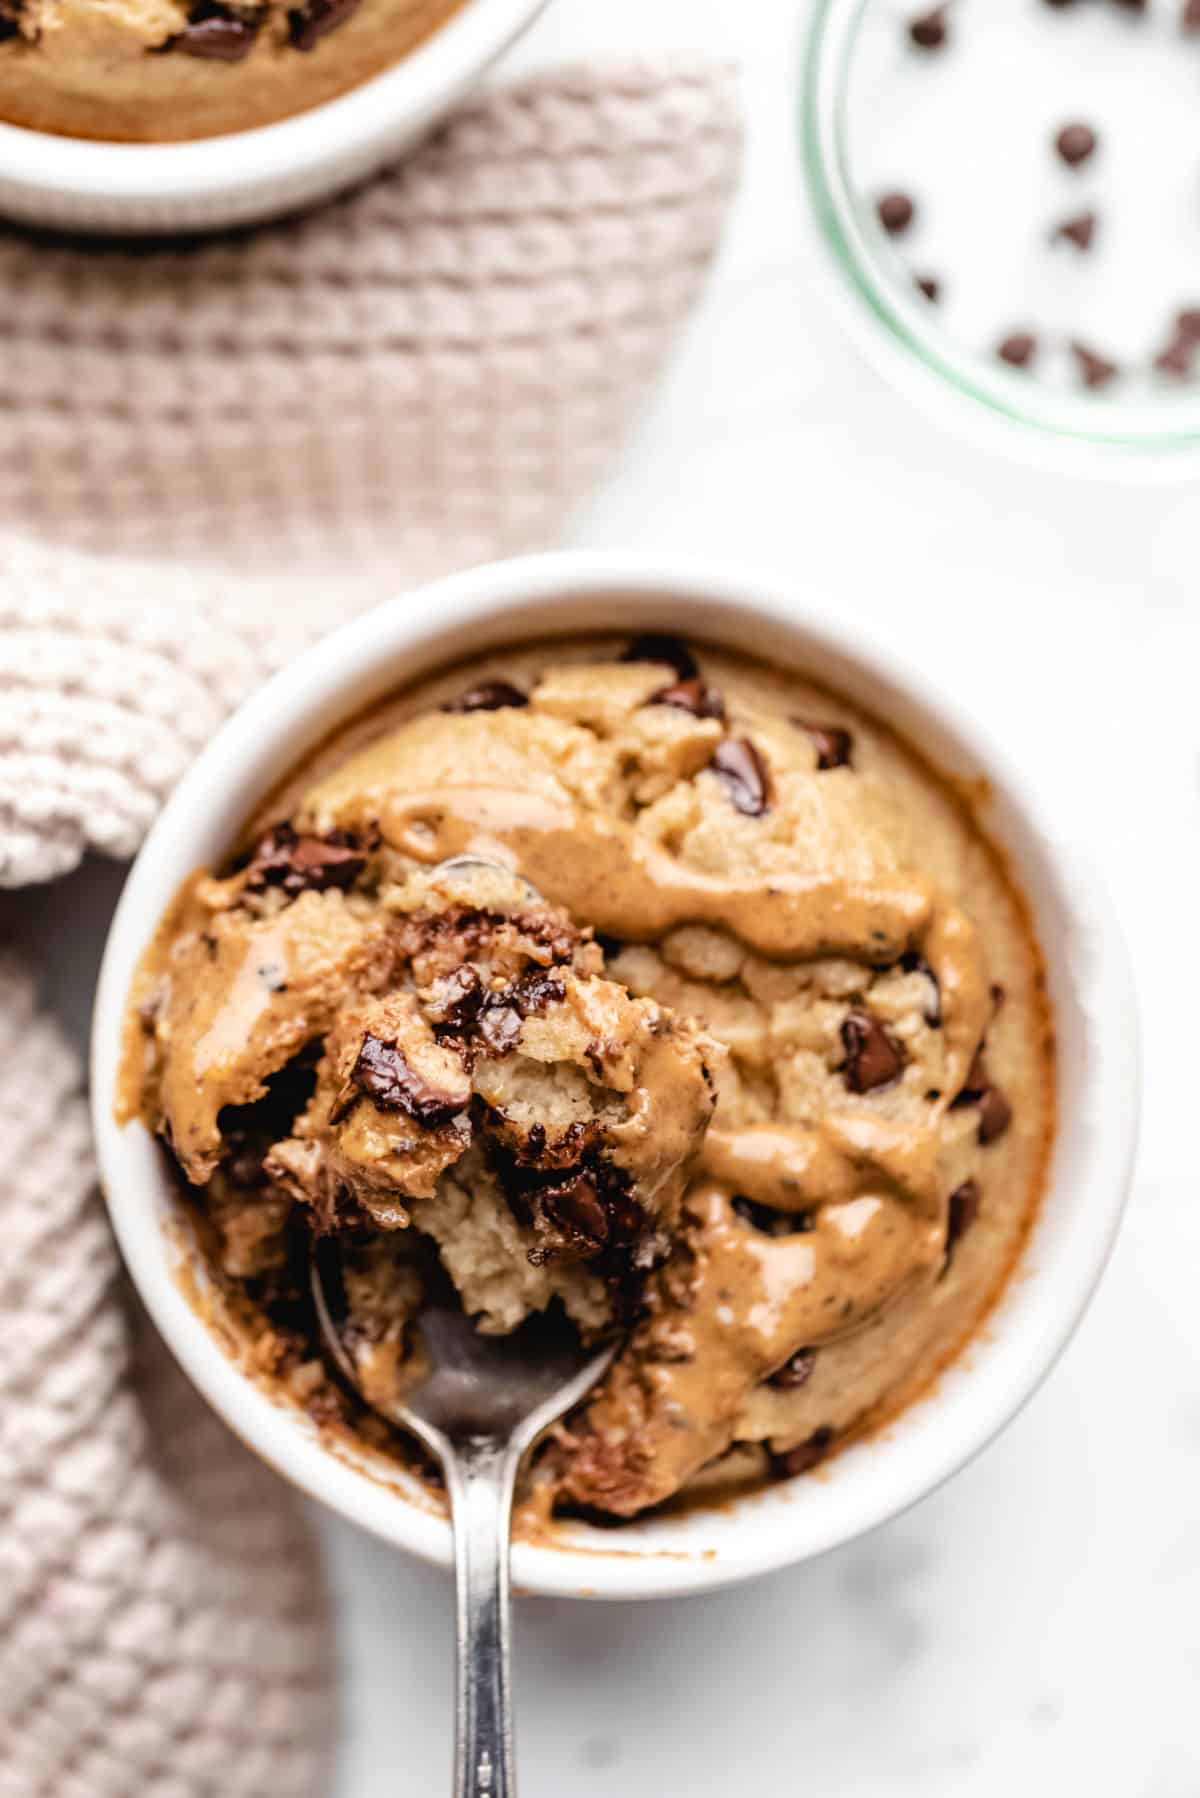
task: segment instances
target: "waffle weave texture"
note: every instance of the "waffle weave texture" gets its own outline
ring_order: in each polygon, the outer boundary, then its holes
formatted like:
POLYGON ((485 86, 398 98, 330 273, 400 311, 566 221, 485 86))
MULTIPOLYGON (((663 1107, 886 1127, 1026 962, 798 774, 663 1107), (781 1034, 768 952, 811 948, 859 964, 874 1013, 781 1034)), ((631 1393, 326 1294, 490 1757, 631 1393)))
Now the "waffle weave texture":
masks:
MULTIPOLYGON (((67 243, 0 230, 6 321, 0 452, 0 885, 18 887, 68 873, 87 851, 130 856, 176 778, 233 705, 287 656, 353 612, 431 575, 553 541, 571 507, 606 468, 679 329, 714 251, 739 160, 736 108, 729 73, 689 58, 554 73, 481 97, 400 169, 310 218, 219 241, 143 248, 67 243)), ((96 1187, 76 1057, 37 1004, 33 974, 16 952, 0 959, 0 1134, 8 1240, 0 1270, 0 1798, 315 1798, 328 1792, 336 1727, 329 1613, 318 1559, 293 1497, 207 1412, 142 1326, 125 1288, 96 1187)))

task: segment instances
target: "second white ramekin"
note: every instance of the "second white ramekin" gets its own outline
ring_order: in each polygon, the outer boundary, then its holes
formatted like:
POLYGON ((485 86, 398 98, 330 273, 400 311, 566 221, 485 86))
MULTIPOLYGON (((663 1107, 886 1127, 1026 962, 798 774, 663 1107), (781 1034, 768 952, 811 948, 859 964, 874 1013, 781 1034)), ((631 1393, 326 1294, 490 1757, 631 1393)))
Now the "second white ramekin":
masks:
POLYGON ((473 85, 543 9, 548 0, 468 0, 463 9, 400 62, 337 98, 274 124, 228 135, 167 144, 98 142, 38 132, 0 123, 0 215, 36 226, 99 234, 178 234, 249 224, 286 213, 337 193, 376 172, 423 134, 473 85))

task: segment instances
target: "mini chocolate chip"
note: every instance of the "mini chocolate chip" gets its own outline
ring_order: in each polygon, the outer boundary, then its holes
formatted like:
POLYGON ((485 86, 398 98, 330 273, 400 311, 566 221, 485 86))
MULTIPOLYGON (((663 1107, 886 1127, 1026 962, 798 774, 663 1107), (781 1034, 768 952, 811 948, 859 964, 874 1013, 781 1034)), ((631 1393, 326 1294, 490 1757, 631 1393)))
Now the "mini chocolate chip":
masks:
POLYGON ((794 1477, 808 1472, 824 1459, 834 1440, 834 1431, 828 1426, 820 1426, 807 1440, 788 1451, 773 1457, 774 1471, 781 1477, 794 1477))
POLYGON ((488 1049, 497 1055, 505 1055, 516 1046, 521 1033, 522 1019, 519 1010, 502 993, 488 996, 481 1007, 477 1021, 478 1031, 488 1049))
POLYGON ((948 1255, 955 1245, 967 1232, 976 1220, 979 1211, 981 1196, 980 1187, 975 1180, 969 1179, 953 1191, 949 1197, 946 1245, 948 1255))
POLYGON ((192 8, 185 30, 168 40, 164 48, 197 58, 235 63, 247 57, 253 48, 264 16, 261 12, 238 12, 207 0, 192 8))
POLYGON ((767 1383, 772 1387, 780 1390, 797 1391, 807 1384, 815 1367, 816 1353, 812 1349, 801 1348, 771 1376, 767 1383))
POLYGON ((915 203, 909 195, 899 190, 882 195, 877 203, 877 215, 885 231, 890 235, 900 235, 912 225, 916 211, 915 203))
POLYGON ((722 784, 731 802, 740 813, 757 818, 768 810, 770 802, 770 781, 767 765, 754 745, 747 738, 727 738, 718 745, 710 764, 711 769, 722 784))
POLYGON ((1055 138, 1055 147, 1061 160, 1071 168, 1079 167, 1094 153, 1098 141, 1096 132, 1084 122, 1074 122, 1062 126, 1055 138))
POLYGON ((0 43, 14 37, 19 33, 19 19, 21 8, 21 0, 0 0, 0 43))
POLYGON ((1191 377, 1196 347, 1195 343, 1183 337, 1177 337, 1154 357, 1153 366, 1158 371, 1176 378, 1185 379, 1191 377))
POLYGON ((1181 28, 1185 34, 1200 33, 1200 0, 1185 0, 1181 17, 1181 28))
MULTIPOLYGON (((1200 307, 1190 307, 1180 310, 1176 315, 1174 323, 1175 333, 1178 338, 1193 343, 1200 343, 1200 307)), ((1197 7, 1200 8, 1200 0, 1196 0, 1197 7)))
POLYGON ((1012 367, 1022 369, 1030 365, 1036 357, 1038 346, 1036 337, 1030 332, 1019 331, 1007 335, 997 346, 996 353, 999 358, 1012 367))
POLYGON ((245 883, 247 890, 260 890, 268 886, 278 886, 292 896, 307 890, 322 891, 332 888, 348 889, 365 867, 365 856, 356 837, 347 832, 332 831, 323 837, 298 835, 290 824, 282 821, 266 833, 255 848, 247 868, 245 883))
POLYGON ((350 1078, 372 1101, 379 1110, 401 1110, 428 1128, 436 1128, 449 1122, 467 1109, 470 1094, 458 1095, 438 1088, 412 1067, 397 1045, 383 1040, 368 1032, 364 1037, 350 1078))
POLYGON ((943 5, 911 20, 908 29, 909 37, 914 45, 924 50, 937 50, 945 46, 948 35, 946 16, 947 7, 943 5))
POLYGON ((673 668, 680 682, 696 678, 700 671, 694 655, 688 645, 680 637, 664 633, 640 633, 633 638, 618 659, 625 663, 651 662, 664 664, 673 668))
POLYGON ((562 1001, 565 997, 566 990, 562 976, 535 966, 525 972, 512 987, 513 1001, 523 1018, 542 1013, 553 1003, 562 1001))
POLYGON ((360 0, 306 0, 304 5, 287 13, 289 41, 292 47, 303 52, 312 51, 320 39, 344 23, 357 9, 360 0))
POLYGON ((697 676, 663 688, 651 695, 646 704, 672 707, 689 713, 697 718, 725 720, 725 707, 722 692, 697 676))
POLYGON ((844 1081, 850 1091, 861 1094, 890 1085, 900 1077, 905 1064, 904 1050, 878 1020, 865 1011, 852 1011, 841 1025, 841 1038, 846 1057, 841 1069, 844 1081))
POLYGON ((1056 225, 1051 233, 1053 241, 1065 241, 1070 243, 1081 252, 1089 251, 1093 244, 1098 221, 1097 213, 1089 209, 1069 218, 1056 225))
POLYGON ((594 935, 594 939, 606 959, 611 959, 619 955, 625 946, 624 941, 618 937, 597 931, 594 935))
POLYGON ((474 712, 526 707, 529 703, 528 696, 512 684, 503 680, 497 679, 480 683, 468 689, 456 698, 443 704, 441 709, 444 713, 461 714, 474 712))
POLYGON ((1079 341, 1073 341, 1070 346, 1082 381, 1088 388, 1097 389, 1106 385, 1118 375, 1119 369, 1115 362, 1106 358, 1079 341))
POLYGON ((990 988, 990 995, 993 1007, 993 1015, 998 1014, 1006 1000, 1006 990, 1000 983, 993 983, 990 988))
POLYGON ((731 1201, 731 1209, 740 1220, 761 1233, 773 1237, 810 1233, 815 1227, 815 1214, 812 1210, 784 1211, 741 1195, 736 1195, 731 1201))
POLYGON ((430 1019, 438 1028, 461 1034, 470 1030, 476 1021, 483 999, 482 981, 478 970, 469 963, 457 968, 437 982, 426 1008, 430 1019))
POLYGON ((941 284, 938 278, 931 276, 915 276, 914 280, 917 288, 929 302, 936 304, 941 299, 941 284))
POLYGON ((840 726, 809 721, 793 716, 790 721, 809 735, 817 752, 817 770, 824 771, 850 765, 853 749, 853 738, 850 731, 840 726))
POLYGON ((940 1028, 942 1021, 940 983, 933 969, 923 956, 913 950, 900 957, 899 965, 906 974, 919 973, 925 976, 930 988, 923 1011, 924 1022, 931 1028, 940 1028))
POLYGON ((1001 1089, 993 1085, 984 1092, 979 1101, 978 1141, 981 1146, 987 1146, 1005 1134, 1011 1123, 1013 1114, 1011 1106, 1001 1089))
POLYGON ((983 1045, 976 1050, 968 1070, 964 1084, 952 1103, 953 1109, 978 1102, 990 1084, 985 1067, 983 1045))

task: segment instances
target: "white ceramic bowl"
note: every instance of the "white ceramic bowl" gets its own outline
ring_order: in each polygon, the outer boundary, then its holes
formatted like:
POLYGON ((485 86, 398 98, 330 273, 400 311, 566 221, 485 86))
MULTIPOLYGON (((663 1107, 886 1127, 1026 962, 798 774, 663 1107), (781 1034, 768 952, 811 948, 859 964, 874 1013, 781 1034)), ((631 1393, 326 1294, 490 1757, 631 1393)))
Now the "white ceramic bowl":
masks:
POLYGON ((1110 1251, 1126 1193, 1140 1103, 1136 1013, 1126 953, 1102 885, 1078 864, 1057 823, 995 745, 917 674, 797 581, 586 552, 489 565, 392 601, 347 626, 274 678, 220 732, 181 783, 153 829, 128 880, 107 944, 95 1009, 91 1092, 101 1169, 116 1232, 138 1288, 157 1325, 196 1385, 242 1438, 303 1490, 392 1543, 433 1561, 450 1560, 449 1524, 410 1497, 403 1477, 365 1456, 374 1478, 324 1448, 306 1418, 266 1396, 227 1359, 176 1283, 166 1225, 176 1202, 157 1149, 140 1123, 118 1128, 112 1114, 122 1012, 136 962, 182 876, 223 852, 246 816, 280 773, 334 725, 381 695, 448 660, 524 638, 592 631, 661 628, 723 643, 814 674, 890 719, 949 773, 986 778, 992 794, 985 819, 1031 901, 1049 973, 1060 1057, 1060 1125, 1046 1201, 1023 1265, 984 1334, 931 1395, 878 1436, 843 1451, 822 1475, 775 1486, 721 1510, 631 1524, 616 1532, 573 1526, 565 1548, 516 1544, 513 1576, 519 1587, 549 1594, 633 1597, 702 1590, 814 1556, 896 1515, 964 1464, 1014 1415, 1048 1371, 1078 1322, 1110 1251))
POLYGON ((541 12, 548 0, 467 0, 463 8, 399 63, 330 101, 271 125, 216 137, 164 144, 121 144, 57 136, 0 123, 0 214, 39 226, 96 233, 177 234, 247 224, 295 210, 336 193, 376 172, 429 129, 541 12))

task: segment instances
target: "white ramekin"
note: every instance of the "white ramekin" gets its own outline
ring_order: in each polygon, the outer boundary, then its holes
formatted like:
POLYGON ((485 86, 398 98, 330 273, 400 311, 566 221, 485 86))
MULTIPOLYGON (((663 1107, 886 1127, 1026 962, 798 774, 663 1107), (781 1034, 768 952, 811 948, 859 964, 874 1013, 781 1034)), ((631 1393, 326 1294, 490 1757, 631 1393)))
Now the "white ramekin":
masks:
POLYGON ((275 124, 216 137, 166 144, 121 144, 52 135, 0 123, 0 215, 42 227, 103 234, 177 234, 247 224, 283 214, 332 195, 376 172, 429 129, 542 11, 548 0, 467 0, 463 8, 399 63, 334 99, 275 124))
POLYGON ((395 599, 341 630, 269 682, 218 734, 174 792, 130 873, 108 940, 94 1012, 92 1100, 101 1171, 117 1236, 144 1302, 187 1373, 232 1428, 267 1461, 302 1489, 395 1545, 438 1563, 450 1560, 449 1525, 408 1495, 404 1479, 364 1454, 371 1476, 325 1448, 301 1414, 272 1400, 229 1361, 179 1287, 169 1223, 176 1202, 157 1148, 141 1124, 119 1127, 112 1117, 123 1008, 136 962, 182 876, 223 852, 245 817, 283 770, 334 725, 389 690, 452 659, 520 639, 591 631, 660 628, 720 642, 811 673, 893 721, 946 772, 987 782, 986 823, 1031 901, 1048 969, 1060 1060, 1060 1122, 1048 1192, 1026 1259, 985 1332, 932 1394, 878 1436, 847 1449, 820 1474, 771 1488, 720 1510, 631 1524, 616 1532, 573 1526, 562 1547, 517 1543, 513 1554, 516 1585, 546 1594, 629 1598, 702 1590, 812 1557, 883 1522, 932 1490, 986 1444, 1030 1396, 1072 1334, 1106 1261, 1126 1195, 1139 1109, 1138 1023, 1127 955, 1103 886, 1077 860, 1059 821, 1044 815, 1039 794, 988 738, 921 675, 799 582, 639 558, 580 552, 490 565, 395 599))

